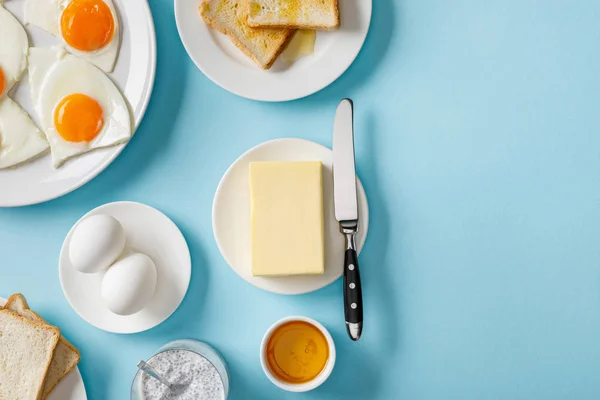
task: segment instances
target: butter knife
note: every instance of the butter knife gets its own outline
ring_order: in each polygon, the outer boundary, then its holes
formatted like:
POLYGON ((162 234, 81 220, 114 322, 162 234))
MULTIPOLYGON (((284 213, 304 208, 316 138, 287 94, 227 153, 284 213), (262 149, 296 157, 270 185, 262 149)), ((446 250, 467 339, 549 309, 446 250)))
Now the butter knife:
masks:
POLYGON ((355 237, 358 230, 358 223, 359 219, 358 212, 354 146, 353 109, 353 102, 349 99, 343 99, 337 108, 334 122, 333 145, 333 172, 335 216, 340 225, 340 231, 345 237, 345 256, 343 282, 345 318, 348 335, 355 341, 359 339, 362 333, 363 323, 363 314, 362 293, 355 237))

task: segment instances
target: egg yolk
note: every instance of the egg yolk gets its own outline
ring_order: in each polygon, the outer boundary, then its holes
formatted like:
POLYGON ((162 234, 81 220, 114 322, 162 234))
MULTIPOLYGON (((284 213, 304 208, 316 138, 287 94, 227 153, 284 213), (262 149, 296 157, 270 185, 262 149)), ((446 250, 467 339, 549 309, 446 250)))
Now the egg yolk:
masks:
POLYGON ((101 0, 73 0, 68 5, 63 12, 60 20, 62 35, 67 44, 78 50, 88 52, 100 49, 107 45, 112 39, 114 32, 114 19, 111 11, 107 4, 101 0))
POLYGON ((2 95, 4 91, 5 87, 5 78, 4 73, 1 67, 0 70, 0 95, 2 95))
POLYGON ((60 136, 64 139, 70 142, 90 142, 99 134, 104 125, 103 110, 100 104, 92 98, 83 94, 72 94, 63 98, 57 106, 54 112, 54 124, 60 136))

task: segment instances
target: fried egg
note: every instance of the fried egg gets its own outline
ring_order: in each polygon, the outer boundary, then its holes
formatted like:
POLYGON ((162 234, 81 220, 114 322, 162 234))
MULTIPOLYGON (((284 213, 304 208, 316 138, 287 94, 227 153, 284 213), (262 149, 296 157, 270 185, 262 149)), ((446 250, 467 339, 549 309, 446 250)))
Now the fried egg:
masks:
POLYGON ((57 168, 68 159, 95 149, 116 145, 127 141, 132 137, 131 117, 126 101, 113 82, 99 69, 86 60, 68 54, 61 48, 50 49, 31 47, 29 59, 29 76, 32 100, 42 128, 50 145, 53 164, 57 168))
POLYGON ((16 18, 6 9, 2 5, 0 0, 0 98, 7 93, 20 78, 23 72, 27 67, 27 57, 29 46, 28 37, 24 28, 16 18))
POLYGON ((112 0, 28 0, 25 4, 25 23, 38 27, 59 38, 70 53, 85 59, 107 72, 112 72, 118 55, 119 45, 119 21, 112 0))
POLYGON ((43 134, 35 125, 27 113, 15 102, 7 96, 0 97, 0 169, 15 166, 31 159, 44 152, 48 147, 48 143, 45 139, 43 134))

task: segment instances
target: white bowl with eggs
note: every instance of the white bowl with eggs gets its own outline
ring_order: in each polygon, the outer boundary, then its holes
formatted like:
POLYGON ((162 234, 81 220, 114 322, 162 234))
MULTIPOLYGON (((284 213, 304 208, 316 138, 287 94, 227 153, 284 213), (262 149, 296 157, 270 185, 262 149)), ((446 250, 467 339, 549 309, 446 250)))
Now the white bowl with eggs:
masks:
POLYGON ((117 333, 136 333, 150 329, 167 319, 178 307, 186 294, 191 276, 191 258, 187 244, 182 234, 175 224, 161 212, 144 204, 132 202, 117 202, 103 205, 84 215, 67 234, 61 250, 59 262, 59 275, 63 291, 70 305, 84 320, 102 330, 117 333))

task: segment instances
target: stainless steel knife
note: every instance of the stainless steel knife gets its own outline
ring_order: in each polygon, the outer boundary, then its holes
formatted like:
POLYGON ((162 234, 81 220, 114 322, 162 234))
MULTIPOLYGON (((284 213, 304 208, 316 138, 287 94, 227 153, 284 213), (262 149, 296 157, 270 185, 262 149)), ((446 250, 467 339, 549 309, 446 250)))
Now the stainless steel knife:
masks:
POLYGON ((345 237, 345 256, 343 282, 345 318, 348 333, 352 340, 357 341, 362 334, 363 322, 363 314, 362 293, 355 237, 358 230, 358 211, 355 164, 354 143, 353 112, 353 102, 349 99, 343 99, 337 108, 334 122, 333 145, 333 169, 335 216, 340 225, 340 231, 345 237))

